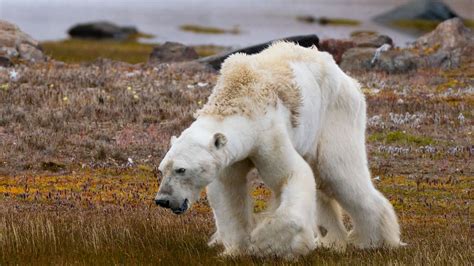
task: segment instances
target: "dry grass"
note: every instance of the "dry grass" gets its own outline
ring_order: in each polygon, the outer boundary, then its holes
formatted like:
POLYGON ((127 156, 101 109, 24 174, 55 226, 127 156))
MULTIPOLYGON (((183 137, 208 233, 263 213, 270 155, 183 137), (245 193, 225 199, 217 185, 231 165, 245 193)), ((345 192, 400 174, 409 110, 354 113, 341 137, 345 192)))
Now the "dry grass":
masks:
MULTIPOLYGON (((47 176, 1 177, 0 184, 2 205, 0 215, 0 263, 19 264, 170 264, 194 264, 207 265, 236 263, 259 264, 266 261, 281 264, 286 262, 269 258, 264 260, 250 257, 227 259, 218 257, 219 248, 208 248, 206 243, 214 228, 212 216, 206 202, 202 201, 187 214, 178 217, 153 205, 152 198, 157 189, 156 179, 149 171, 129 169, 120 171, 104 170, 94 171, 84 170, 71 175, 47 176)), ((362 251, 350 249, 344 254, 339 254, 323 249, 315 251, 310 255, 299 260, 298 264, 315 263, 319 265, 350 264, 433 264, 468 265, 472 260, 473 249, 472 232, 470 228, 470 205, 472 178, 462 177, 452 180, 441 178, 434 182, 427 180, 415 180, 405 176, 389 177, 383 176, 377 184, 394 204, 401 221, 404 239, 409 246, 396 250, 384 250, 362 251)), ((253 195, 258 196, 263 192, 258 188, 253 195)))
POLYGON ((170 136, 176 134, 193 120, 192 114, 208 98, 210 86, 199 82, 214 82, 215 74, 198 64, 174 64, 155 67, 117 63, 105 60, 101 60, 93 64, 85 65, 67 65, 54 63, 31 67, 20 67, 15 70, 18 74, 18 80, 9 79, 9 70, 5 69, 0 70, 0 84, 4 84, 4 89, 0 90, 0 136, 2 140, 0 173, 10 173, 27 170, 41 170, 50 162, 72 165, 85 165, 118 166, 125 165, 130 157, 138 163, 152 163, 159 159, 167 147, 170 136))
MULTIPOLYGON (((206 243, 214 229, 212 217, 205 198, 186 215, 175 216, 154 206, 152 200, 159 184, 151 171, 167 150, 169 137, 180 132, 192 122, 192 113, 204 103, 216 78, 216 74, 196 64, 187 63, 162 65, 155 67, 99 60, 89 64, 69 65, 54 62, 30 67, 24 66, 0 70, 0 264, 202 264, 237 264, 286 263, 270 258, 263 260, 249 257, 226 259, 216 256, 220 250, 207 248, 206 243)), ((387 75, 383 73, 361 73, 356 76, 363 83, 368 102, 368 145, 370 165, 376 184, 393 203, 400 218, 403 238, 409 245, 397 250, 362 251, 351 249, 341 255, 322 249, 300 259, 299 264, 331 265, 336 264, 433 264, 470 265, 474 259, 472 209, 474 180, 473 149, 473 65, 454 71, 423 70, 407 75, 387 75)), ((257 187, 253 193, 256 211, 262 210, 270 194, 265 188, 257 187)))

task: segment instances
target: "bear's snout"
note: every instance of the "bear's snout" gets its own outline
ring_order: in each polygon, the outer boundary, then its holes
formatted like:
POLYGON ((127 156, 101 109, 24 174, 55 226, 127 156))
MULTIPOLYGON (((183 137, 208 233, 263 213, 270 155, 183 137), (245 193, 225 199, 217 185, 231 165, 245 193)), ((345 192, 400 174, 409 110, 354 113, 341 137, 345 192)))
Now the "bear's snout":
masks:
POLYGON ((173 213, 177 214, 181 214, 185 212, 188 208, 188 199, 185 199, 184 201, 179 208, 172 208, 170 209, 174 212, 173 213))
POLYGON ((170 203, 169 200, 165 199, 157 199, 156 198, 155 203, 161 207, 165 208, 169 208, 170 207, 170 203))
POLYGON ((170 198, 164 197, 160 197, 155 199, 155 203, 159 206, 165 208, 171 209, 172 212, 176 214, 181 214, 185 212, 188 208, 189 207, 189 203, 188 199, 184 199, 183 203, 179 203, 179 201, 173 200, 168 199, 170 198))

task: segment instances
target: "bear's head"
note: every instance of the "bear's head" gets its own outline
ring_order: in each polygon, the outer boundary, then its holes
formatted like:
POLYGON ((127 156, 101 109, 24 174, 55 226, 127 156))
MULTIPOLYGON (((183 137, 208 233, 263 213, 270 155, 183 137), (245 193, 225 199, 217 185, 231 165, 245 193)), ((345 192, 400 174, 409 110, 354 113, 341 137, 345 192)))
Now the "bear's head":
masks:
POLYGON ((171 137, 171 147, 160 164, 158 168, 163 178, 155 199, 156 204, 162 207, 171 209, 176 214, 184 213, 193 203, 199 199, 200 192, 218 176, 222 163, 222 158, 226 155, 223 148, 227 142, 226 137, 221 133, 194 132, 184 131, 179 138, 171 137))

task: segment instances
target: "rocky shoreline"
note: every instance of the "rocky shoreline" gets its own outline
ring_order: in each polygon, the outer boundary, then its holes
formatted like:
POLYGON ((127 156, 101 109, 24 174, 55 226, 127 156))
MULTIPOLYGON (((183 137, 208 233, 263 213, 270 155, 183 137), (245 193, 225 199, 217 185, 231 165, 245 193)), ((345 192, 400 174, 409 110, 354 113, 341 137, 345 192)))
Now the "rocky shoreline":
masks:
MULTIPOLYGON (((398 48, 389 36, 379 34, 372 32, 357 32, 347 39, 328 39, 320 40, 314 35, 301 36, 282 39, 297 42, 304 46, 316 45, 320 50, 331 53, 342 69, 349 71, 384 71, 388 73, 405 73, 418 68, 436 68, 440 67, 444 69, 455 68, 471 63, 474 50, 474 34, 472 30, 464 26, 462 19, 458 18, 453 18, 442 23, 433 31, 422 36, 409 46, 405 48, 398 48)), ((45 55, 39 42, 33 39, 27 34, 23 32, 15 25, 5 21, 0 21, 0 66, 9 67, 19 63, 33 63, 44 62, 52 59, 45 55)), ((157 46, 150 53, 148 63, 154 65, 162 63, 197 61, 203 63, 217 64, 217 68, 226 57, 235 52, 253 53, 259 51, 271 43, 271 42, 240 49, 227 51, 222 54, 214 55, 208 59, 204 58, 197 60, 199 56, 195 49, 179 43, 170 42, 157 46)), ((94 33, 101 36, 118 35, 125 37, 126 33, 120 34, 122 28, 102 22, 99 26, 113 28, 113 32, 95 29, 94 33)), ((83 24, 71 29, 72 32, 80 32, 79 29, 95 26, 83 24)), ((123 27, 127 33, 139 33, 136 29, 131 30, 127 27, 123 27)))

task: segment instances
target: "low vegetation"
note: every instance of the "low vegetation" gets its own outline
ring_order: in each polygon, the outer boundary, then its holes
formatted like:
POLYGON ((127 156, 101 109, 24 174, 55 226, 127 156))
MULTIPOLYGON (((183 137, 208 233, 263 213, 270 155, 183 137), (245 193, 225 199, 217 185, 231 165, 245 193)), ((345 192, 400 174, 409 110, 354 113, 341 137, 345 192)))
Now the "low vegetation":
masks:
MULTIPOLYGON (((442 21, 431 20, 419 19, 408 19, 404 20, 398 20, 394 21, 391 23, 392 25, 402 29, 411 30, 415 30, 415 31, 424 33, 425 32, 429 32, 435 29, 442 21)), ((463 21, 466 27, 468 27, 472 29, 474 29, 474 21, 469 19, 464 19, 463 21)))
POLYGON ((360 24, 360 21, 352 19, 340 18, 331 18, 323 17, 317 18, 310 15, 305 15, 307 16, 297 16, 296 19, 301 22, 308 23, 317 23, 321 25, 336 26, 356 26, 360 24))
MULTIPOLYGON (((216 79, 216 73, 196 63, 177 63, 155 66, 135 65, 103 59, 84 64, 66 64, 56 62, 0 69, 0 264, 200 264, 204 265, 227 264, 289 264, 273 258, 258 259, 253 257, 225 258, 217 256, 222 249, 207 247, 206 242, 215 229, 211 212, 205 197, 186 214, 178 216, 154 206, 153 199, 161 177, 154 174, 154 169, 168 148, 170 136, 180 132, 193 121, 193 113, 204 104, 216 79)), ((345 264, 427 264, 470 265, 474 259, 472 205, 474 196, 473 133, 474 97, 472 93, 473 81, 472 66, 464 66, 457 70, 422 69, 408 75, 388 75, 384 73, 360 73, 355 76, 361 82, 368 104, 368 147, 370 168, 376 185, 392 202, 400 219, 403 240, 409 245, 396 250, 372 250, 362 251, 350 248, 343 255, 320 248, 295 263, 324 265, 345 264)), ((271 193, 257 181, 251 193, 255 200, 254 211, 264 210, 271 193)), ((347 216, 345 220, 350 229, 350 220, 347 216)))
POLYGON ((216 27, 189 24, 185 24, 180 26, 180 29, 183 31, 201 34, 239 34, 240 32, 239 28, 235 27, 231 29, 224 29, 216 27))
MULTIPOLYGON (((105 40, 101 41, 88 39, 66 39, 68 40, 56 41, 51 41, 40 43, 45 53, 45 54, 56 60, 62 61, 68 63, 73 63, 90 62, 94 61, 98 58, 105 58, 134 64, 147 62, 150 55, 154 47, 160 44, 143 43, 131 40, 132 41, 123 41, 105 40)), ((193 47, 201 58, 202 57, 212 55, 222 51, 226 48, 212 45, 199 45, 193 47)))
POLYGON ((46 54, 57 60, 65 62, 72 63, 91 61, 95 60, 100 57, 105 58, 132 63, 146 62, 152 50, 155 45, 151 44, 146 44, 133 41, 126 41, 122 42, 110 40, 96 41, 98 40, 76 39, 70 39, 61 41, 44 42, 41 44, 46 54))
POLYGON ((368 141, 378 141, 382 142, 386 144, 392 144, 411 145, 424 146, 434 144, 434 140, 432 138, 428 137, 412 135, 402 131, 393 131, 385 133, 375 133, 369 136, 368 141))
MULTIPOLYGON (((206 242, 214 230, 212 215, 204 199, 187 214, 179 216, 155 206, 152 200, 159 184, 151 172, 131 168, 119 170, 79 170, 67 175, 45 175, 18 177, 1 177, 0 182, 0 262, 11 264, 112 264, 204 264, 209 265, 234 263, 259 264, 268 260, 250 257, 228 259, 219 257, 220 248, 208 248, 206 242)), ((362 251, 351 248, 343 255, 324 249, 318 249, 308 256, 300 259, 296 264, 435 264, 468 265, 472 258, 473 249, 469 217, 473 178, 461 176, 455 178, 421 179, 405 176, 380 176, 376 184, 390 198, 396 209, 402 225, 402 239, 408 243, 406 247, 395 250, 384 250, 362 251)), ((269 193, 267 189, 255 189, 253 195, 258 197, 269 193)), ((287 264, 283 261, 272 259, 272 263, 287 264)))

